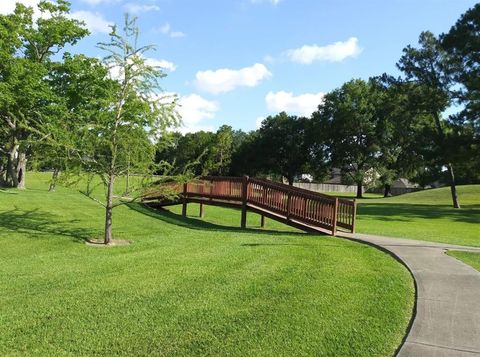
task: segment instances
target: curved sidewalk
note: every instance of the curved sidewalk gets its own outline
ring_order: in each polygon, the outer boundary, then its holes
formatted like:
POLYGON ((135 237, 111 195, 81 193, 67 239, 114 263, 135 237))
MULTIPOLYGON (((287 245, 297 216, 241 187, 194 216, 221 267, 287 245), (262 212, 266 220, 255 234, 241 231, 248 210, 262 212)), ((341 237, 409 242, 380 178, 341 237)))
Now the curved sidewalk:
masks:
POLYGON ((417 287, 416 313, 411 328, 397 356, 417 356, 421 357, 438 356, 480 356, 480 273, 471 267, 452 257, 445 254, 445 250, 466 250, 480 253, 480 248, 476 248, 413 240, 357 234, 339 234, 339 236, 368 243, 378 246, 391 252, 405 263, 413 274, 417 287))

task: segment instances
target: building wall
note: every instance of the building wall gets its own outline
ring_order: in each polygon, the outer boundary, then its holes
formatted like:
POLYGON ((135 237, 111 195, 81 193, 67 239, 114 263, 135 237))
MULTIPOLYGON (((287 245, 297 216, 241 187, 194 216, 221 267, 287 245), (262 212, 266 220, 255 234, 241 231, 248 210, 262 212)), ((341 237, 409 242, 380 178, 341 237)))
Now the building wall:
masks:
POLYGON ((330 184, 308 183, 302 183, 296 182, 293 186, 297 187, 317 192, 338 192, 340 193, 355 192, 357 191, 357 187, 358 186, 354 185, 330 184))

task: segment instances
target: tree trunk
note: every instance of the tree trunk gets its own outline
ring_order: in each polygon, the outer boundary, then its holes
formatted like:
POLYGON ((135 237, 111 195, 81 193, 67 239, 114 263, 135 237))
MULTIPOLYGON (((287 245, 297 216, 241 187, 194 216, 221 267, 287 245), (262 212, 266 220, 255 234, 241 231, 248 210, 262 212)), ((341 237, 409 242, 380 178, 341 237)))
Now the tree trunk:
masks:
POLYGON ((127 170, 126 177, 126 182, 124 196, 128 196, 129 194, 129 179, 130 175, 129 174, 129 170, 127 170))
POLYGON ((360 183, 357 183, 357 189, 356 198, 363 198, 363 191, 362 182, 358 182, 360 183))
MULTIPOLYGON (((450 186, 453 205, 454 208, 461 208, 458 199, 458 195, 456 190, 456 186, 454 173, 452 163, 447 163, 447 169, 449 177, 449 182, 450 186)), ((443 130, 438 112, 435 112, 434 115, 435 122, 437 129, 439 135, 443 143, 440 143, 444 146, 444 150, 447 146, 445 140, 445 134, 443 130)), ((445 152, 445 159, 447 156, 448 152, 445 152)))
POLYGON ((0 166, 0 186, 5 186, 7 185, 6 168, 5 168, 2 166, 0 166))
POLYGON ((52 176, 52 177, 49 188, 49 192, 54 192, 56 187, 56 185, 60 170, 58 168, 54 168, 54 170, 52 176))
POLYGON ((461 208, 458 198, 456 187, 455 178, 452 164, 450 162, 447 166, 448 173, 452 199, 454 209, 455 208, 461 208))
POLYGON ((110 244, 112 240, 112 227, 113 195, 113 191, 115 176, 111 173, 108 180, 107 195, 107 200, 105 208, 106 209, 105 224, 104 244, 110 244))
POLYGON ((10 149, 8 154, 7 169, 7 182, 10 186, 14 187, 18 187, 18 180, 17 171, 15 163, 17 162, 18 150, 19 145, 12 145, 11 149, 10 149))
POLYGON ((129 194, 129 187, 130 169, 130 158, 131 157, 127 156, 127 165, 126 178, 125 187, 125 191, 123 195, 124 196, 128 196, 129 194))
POLYGON ((18 184, 17 187, 19 189, 25 189, 26 168, 26 164, 27 160, 26 158, 26 154, 22 152, 19 152, 18 155, 17 169, 16 172, 18 184))
POLYGON ((290 186, 293 186, 294 182, 294 178, 293 176, 289 176, 287 177, 288 183, 290 186))
POLYGON ((384 187, 384 198, 389 197, 393 196, 392 195, 391 190, 391 185, 389 184, 385 184, 384 187))

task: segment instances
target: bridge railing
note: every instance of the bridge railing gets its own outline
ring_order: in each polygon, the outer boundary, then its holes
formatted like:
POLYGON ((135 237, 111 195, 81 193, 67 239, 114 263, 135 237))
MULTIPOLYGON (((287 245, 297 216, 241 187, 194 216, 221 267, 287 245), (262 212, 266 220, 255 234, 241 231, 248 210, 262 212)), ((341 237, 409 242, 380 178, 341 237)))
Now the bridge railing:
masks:
POLYGON ((242 226, 245 226, 247 205, 260 208, 282 216, 287 219, 329 230, 334 235, 338 227, 354 232, 356 216, 356 200, 341 199, 307 190, 265 180, 246 177, 219 177, 209 176, 186 183, 183 188, 184 210, 186 214, 186 203, 189 198, 199 198, 213 200, 235 201, 242 205, 242 226))
POLYGON ((320 194, 286 185, 258 179, 249 179, 248 192, 248 202, 258 206, 262 208, 271 210, 286 217, 289 220, 295 220, 303 223, 321 227, 322 228, 333 231, 335 228, 335 220, 336 198, 329 196, 320 194))
POLYGON ((234 201, 242 201, 242 184, 243 178, 239 177, 212 177, 208 176, 201 179, 188 182, 184 191, 184 195, 188 197, 198 197, 234 201))
POLYGON ((338 199, 337 212, 337 226, 348 230, 353 233, 355 232, 356 216, 357 204, 356 200, 338 199))

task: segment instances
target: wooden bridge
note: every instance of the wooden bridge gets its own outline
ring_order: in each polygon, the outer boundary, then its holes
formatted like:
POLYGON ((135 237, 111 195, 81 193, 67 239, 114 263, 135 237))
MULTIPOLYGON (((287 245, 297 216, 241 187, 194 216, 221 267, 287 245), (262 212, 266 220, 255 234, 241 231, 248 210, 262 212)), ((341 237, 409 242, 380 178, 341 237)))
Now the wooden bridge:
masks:
POLYGON ((282 222, 308 232, 325 233, 335 235, 338 229, 355 232, 356 210, 356 200, 342 199, 295 187, 262 179, 245 177, 206 177, 183 184, 183 189, 179 187, 180 194, 178 200, 165 201, 158 197, 145 197, 144 201, 155 207, 161 207, 174 204, 183 204, 182 215, 186 216, 188 203, 200 203, 200 216, 203 216, 203 204, 241 208, 241 227, 246 228, 247 211, 254 212, 262 216, 262 227, 264 227, 266 217, 282 222))

